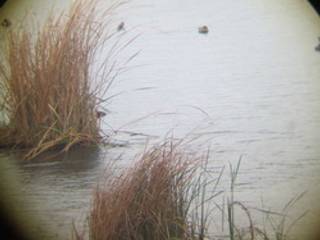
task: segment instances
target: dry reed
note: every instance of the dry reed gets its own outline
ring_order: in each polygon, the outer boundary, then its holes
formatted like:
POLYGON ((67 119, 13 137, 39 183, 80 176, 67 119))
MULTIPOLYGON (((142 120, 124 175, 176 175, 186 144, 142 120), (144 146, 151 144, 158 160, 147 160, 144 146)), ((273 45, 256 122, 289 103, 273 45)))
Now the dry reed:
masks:
MULTIPOLYGON (((206 217, 203 213, 199 214, 199 209, 203 209, 204 202, 199 203, 197 200, 202 199, 203 182, 198 174, 198 171, 204 156, 197 157, 191 153, 191 155, 179 150, 179 144, 174 144, 171 142, 167 142, 159 146, 146 150, 133 167, 125 170, 115 176, 108 174, 102 185, 98 186, 95 192, 92 207, 89 218, 89 239, 98 240, 146 240, 150 239, 157 240, 188 240, 195 239, 200 240, 205 239, 206 231, 206 217), (198 214, 193 214, 195 210, 198 214)), ((79 234, 75 229, 74 234, 74 239, 84 239, 83 234, 79 234)))
POLYGON ((57 17, 50 16, 45 23, 34 31, 29 32, 30 27, 22 26, 8 32, 7 44, 3 50, 4 54, 0 63, 0 100, 1 110, 5 115, 7 120, 0 128, 0 147, 8 147, 31 148, 25 157, 32 158, 49 149, 61 147, 66 151, 71 147, 78 144, 95 144, 101 142, 105 135, 101 133, 99 116, 97 110, 101 103, 106 100, 105 95, 114 77, 114 64, 110 63, 110 55, 104 58, 101 65, 94 70, 92 65, 96 62, 97 53, 104 50, 106 42, 114 35, 105 30, 110 21, 111 13, 117 6, 113 5, 102 13, 97 13, 97 1, 75 1, 66 15, 62 14, 57 17))
MULTIPOLYGON (((78 240, 88 239, 95 240, 178 240, 241 239, 262 239, 266 240, 273 239, 291 239, 288 234, 295 224, 304 217, 306 213, 293 220, 290 224, 286 224, 288 219, 288 211, 297 201, 303 197, 304 193, 289 201, 284 208, 283 212, 279 213, 267 210, 247 207, 244 203, 234 199, 234 194, 237 176, 240 168, 241 158, 234 169, 230 164, 231 178, 230 191, 227 206, 227 212, 224 211, 225 205, 218 205, 214 199, 225 191, 217 190, 224 171, 224 167, 219 171, 209 169, 208 164, 209 154, 201 155, 188 151, 181 146, 181 142, 175 143, 169 141, 146 150, 132 167, 120 171, 113 168, 108 168, 109 173, 105 175, 105 179, 98 186, 94 193, 91 209, 88 219, 88 230, 84 227, 81 233, 74 225, 73 232, 73 239, 78 240), (209 233, 210 224, 220 217, 212 215, 215 209, 223 216, 227 215, 228 230, 219 236, 213 232, 209 233), (264 213, 270 222, 271 229, 266 230, 266 225, 260 226, 256 223, 251 213, 253 209, 264 213), (239 218, 242 222, 239 227, 236 223, 235 214, 239 210, 244 213, 246 218, 239 218), (243 222, 247 217, 249 224, 248 228, 243 226, 243 222)), ((224 225, 224 217, 220 224, 224 225)))

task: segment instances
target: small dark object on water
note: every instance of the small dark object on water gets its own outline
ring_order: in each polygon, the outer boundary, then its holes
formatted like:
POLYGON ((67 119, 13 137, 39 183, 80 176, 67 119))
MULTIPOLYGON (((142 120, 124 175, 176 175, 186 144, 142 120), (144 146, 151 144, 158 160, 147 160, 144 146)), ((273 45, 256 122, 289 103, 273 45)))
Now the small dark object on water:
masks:
POLYGON ((207 34, 209 31, 208 27, 205 25, 203 26, 202 26, 198 28, 198 32, 203 34, 207 34))
POLYGON ((1 23, 1 26, 7 28, 11 26, 11 21, 9 19, 5 18, 1 23))
POLYGON ((96 111, 96 115, 98 119, 103 117, 106 116, 106 113, 102 111, 96 111))
POLYGON ((125 24, 126 23, 122 22, 118 25, 117 30, 119 31, 124 30, 124 26, 125 24))
POLYGON ((320 37, 318 38, 319 42, 318 46, 315 47, 315 50, 320 52, 320 37))

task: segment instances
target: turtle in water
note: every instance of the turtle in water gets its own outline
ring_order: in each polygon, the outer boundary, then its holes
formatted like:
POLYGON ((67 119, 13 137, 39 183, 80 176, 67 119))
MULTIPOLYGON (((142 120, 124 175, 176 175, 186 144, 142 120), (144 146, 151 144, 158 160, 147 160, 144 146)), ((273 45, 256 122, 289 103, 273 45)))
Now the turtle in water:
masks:
POLYGON ((209 31, 208 27, 205 25, 202 26, 198 28, 198 32, 203 34, 207 34, 209 31))

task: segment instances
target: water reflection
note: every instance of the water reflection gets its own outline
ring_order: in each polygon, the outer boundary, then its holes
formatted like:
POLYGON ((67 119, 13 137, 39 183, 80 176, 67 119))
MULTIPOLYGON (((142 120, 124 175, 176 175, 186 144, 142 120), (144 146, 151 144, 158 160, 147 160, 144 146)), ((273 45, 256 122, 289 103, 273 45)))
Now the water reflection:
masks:
POLYGON ((22 161, 15 156, 15 160, 22 171, 29 171, 36 175, 43 171, 47 171, 46 174, 56 174, 59 176, 66 176, 74 174, 84 174, 95 170, 99 165, 99 160, 105 153, 101 152, 99 147, 75 147, 66 153, 62 153, 52 152, 44 154, 30 161, 22 161))
MULTIPOLYGON (((41 224, 39 225, 43 232, 42 234, 47 237, 62 239, 67 237, 71 230, 71 223, 74 221, 83 224, 89 207, 90 198, 97 179, 101 173, 102 167, 101 168, 102 160, 100 159, 105 159, 107 153, 102 151, 97 147, 92 148, 84 147, 74 149, 67 153, 61 154, 54 156, 52 152, 41 156, 36 159, 29 161, 25 161, 21 159, 21 154, 12 154, 9 156, 2 156, 0 160, 10 162, 10 166, 5 170, 18 173, 18 178, 22 183, 19 187, 18 192, 20 192, 19 196, 25 200, 25 207, 19 211, 28 216, 32 216, 38 219, 41 224), (62 232, 61 228, 65 229, 62 232)), ((35 228, 34 231, 40 231, 35 228)))

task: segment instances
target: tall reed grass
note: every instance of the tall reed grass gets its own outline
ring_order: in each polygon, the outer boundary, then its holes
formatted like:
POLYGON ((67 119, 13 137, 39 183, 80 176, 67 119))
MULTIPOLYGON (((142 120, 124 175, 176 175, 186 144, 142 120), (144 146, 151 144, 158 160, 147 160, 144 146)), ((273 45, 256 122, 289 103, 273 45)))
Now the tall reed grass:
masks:
POLYGON ((97 1, 81 1, 74 1, 68 13, 57 16, 50 16, 43 25, 36 24, 32 27, 22 24, 18 27, 8 31, 6 46, 2 49, 3 55, 0 62, 0 95, 1 111, 6 115, 7 121, 0 127, 0 147, 16 147, 31 148, 25 158, 32 158, 45 151, 59 146, 66 150, 77 144, 97 144, 105 137, 100 130, 100 122, 97 110, 100 104, 106 100, 106 94, 113 80, 114 65, 110 61, 110 56, 104 57, 101 65, 93 67, 97 59, 97 54, 102 51, 113 34, 106 30, 111 21, 111 15, 113 11, 119 4, 113 5, 103 12, 97 12, 97 1))
MULTIPOLYGON (((95 192, 91 212, 89 218, 89 239, 98 240, 125 240, 129 239, 134 240, 201 240, 206 239, 207 229, 207 214, 203 206, 206 200, 204 193, 206 184, 203 180, 203 175, 199 173, 207 156, 199 156, 191 155, 179 150, 179 144, 174 144, 171 142, 167 142, 159 146, 153 147, 143 153, 134 166, 119 173, 115 176, 108 174, 102 185, 99 185, 95 192)), ((84 239, 84 237, 76 231, 74 231, 74 239, 84 239)))
POLYGON ((224 171, 224 167, 219 170, 215 168, 210 169, 208 162, 209 158, 209 152, 202 155, 194 153, 181 144, 182 142, 174 142, 170 140, 145 150, 132 167, 120 171, 113 168, 107 168, 108 172, 95 190, 89 215, 88 227, 81 232, 74 226, 73 231, 73 240, 89 239, 94 240, 205 240, 213 239, 250 240, 260 239, 269 240, 291 240, 290 231, 294 228, 295 224, 305 216, 306 212, 297 218, 290 221, 289 210, 303 197, 304 193, 302 193, 288 202, 280 213, 263 208, 254 208, 246 206, 247 205, 234 197, 241 161, 241 157, 234 168, 230 163, 230 189, 226 192, 219 187, 224 171), (262 226, 255 222, 252 211, 257 211, 266 219, 262 226), (218 204, 218 197, 222 194, 223 199, 227 193, 227 203, 218 204), (217 229, 213 233, 212 222, 220 223, 221 231, 217 229), (239 217, 238 213, 244 213, 243 218, 239 217), (223 229, 226 222, 228 229, 223 229))

